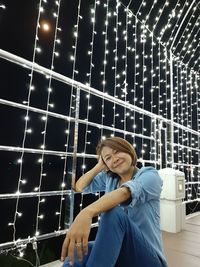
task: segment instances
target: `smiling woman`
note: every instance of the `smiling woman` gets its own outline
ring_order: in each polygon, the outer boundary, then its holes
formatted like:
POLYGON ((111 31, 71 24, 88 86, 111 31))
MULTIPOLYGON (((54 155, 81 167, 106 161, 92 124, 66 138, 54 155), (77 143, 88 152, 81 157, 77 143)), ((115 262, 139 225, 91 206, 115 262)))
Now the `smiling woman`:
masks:
POLYGON ((112 138, 108 138, 103 141, 98 145, 97 149, 97 153, 107 167, 108 170, 112 173, 120 175, 119 178, 119 182, 120 184, 130 179, 130 177, 138 170, 135 166, 137 161, 137 156, 135 151, 133 147, 130 143, 123 139, 116 137, 112 138))
POLYGON ((162 182, 156 170, 151 167, 144 167, 139 170, 136 166, 137 157, 134 148, 124 139, 117 137, 113 137, 103 140, 97 147, 97 153, 99 157, 98 163, 88 172, 81 176, 75 185, 75 190, 86 193, 91 192, 105 191, 105 195, 81 211, 71 226, 67 235, 64 241, 60 260, 64 261, 66 255, 68 254, 63 267, 73 266, 102 267, 120 267, 129 266, 142 267, 146 266, 155 267, 166 267, 167 265, 163 252, 160 229, 159 201, 162 186, 162 182), (88 238, 93 217, 102 214, 98 231, 95 242, 88 242, 88 238))

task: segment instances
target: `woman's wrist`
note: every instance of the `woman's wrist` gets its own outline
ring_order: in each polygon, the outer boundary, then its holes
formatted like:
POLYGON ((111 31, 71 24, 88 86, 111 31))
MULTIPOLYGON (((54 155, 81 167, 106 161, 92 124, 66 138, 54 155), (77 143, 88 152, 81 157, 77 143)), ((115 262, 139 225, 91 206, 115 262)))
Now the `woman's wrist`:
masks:
POLYGON ((97 163, 94 167, 95 168, 93 168, 96 174, 97 174, 102 171, 104 170, 103 166, 102 166, 97 163))
POLYGON ((90 210, 90 205, 86 207, 80 212, 80 215, 83 215, 88 217, 92 219, 94 216, 94 212, 93 212, 91 208, 90 210))

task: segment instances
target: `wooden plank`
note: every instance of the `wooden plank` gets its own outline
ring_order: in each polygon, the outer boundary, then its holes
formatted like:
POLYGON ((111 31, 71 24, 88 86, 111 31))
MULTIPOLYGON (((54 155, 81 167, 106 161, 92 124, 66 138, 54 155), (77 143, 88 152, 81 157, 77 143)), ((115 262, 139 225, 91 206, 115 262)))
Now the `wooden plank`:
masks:
POLYGON ((185 230, 179 233, 174 234, 172 233, 163 232, 163 238, 164 248, 167 259, 169 266, 170 267, 189 267, 187 266, 194 267, 200 267, 200 215, 197 216, 193 217, 192 217, 186 220, 186 225, 185 230))
POLYGON ((184 253, 179 252, 172 249, 166 249, 165 251, 168 263, 168 267, 199 267, 200 265, 200 258, 196 257, 195 256, 184 253))

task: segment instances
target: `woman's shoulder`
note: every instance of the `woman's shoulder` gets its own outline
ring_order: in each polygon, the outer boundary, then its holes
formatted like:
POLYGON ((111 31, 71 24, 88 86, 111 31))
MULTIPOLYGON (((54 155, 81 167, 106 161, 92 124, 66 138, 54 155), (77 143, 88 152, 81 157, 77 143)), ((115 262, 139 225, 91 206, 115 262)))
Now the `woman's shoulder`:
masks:
POLYGON ((152 185, 160 187, 162 186, 163 182, 160 176, 159 175, 158 171, 154 167, 150 166, 146 167, 142 167, 137 174, 139 175, 136 177, 135 177, 137 181, 141 183, 143 185, 152 186, 152 185))
POLYGON ((137 177, 143 174, 149 173, 153 173, 158 174, 158 172, 154 167, 150 166, 143 166, 145 167, 141 167, 136 174, 135 178, 136 177, 137 177))
POLYGON ((136 174, 135 179, 142 180, 150 180, 148 181, 154 180, 154 181, 156 180, 160 182, 161 182, 161 179, 159 175, 157 170, 155 168, 151 166, 147 166, 146 168, 146 166, 139 169, 139 170, 136 174), (147 178, 149 179, 146 179, 147 178))

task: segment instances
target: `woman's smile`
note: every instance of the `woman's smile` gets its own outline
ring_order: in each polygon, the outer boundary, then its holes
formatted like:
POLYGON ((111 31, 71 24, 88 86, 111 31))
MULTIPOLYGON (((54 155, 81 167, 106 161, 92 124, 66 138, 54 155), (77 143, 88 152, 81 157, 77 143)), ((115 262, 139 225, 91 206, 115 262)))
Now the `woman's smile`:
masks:
POLYGON ((117 168, 123 164, 124 162, 124 160, 118 160, 117 162, 113 164, 113 168, 117 168))

